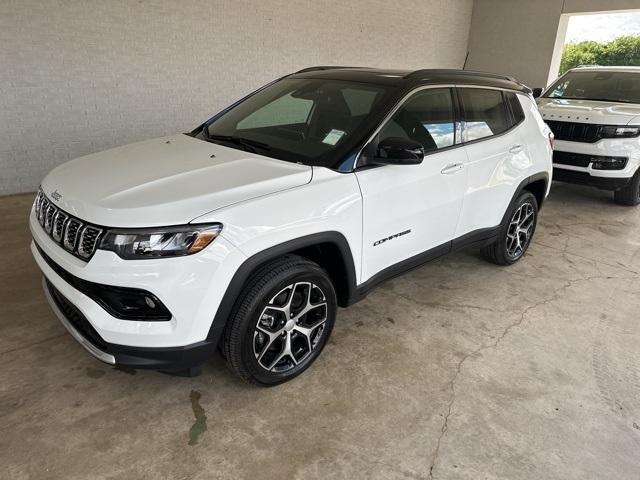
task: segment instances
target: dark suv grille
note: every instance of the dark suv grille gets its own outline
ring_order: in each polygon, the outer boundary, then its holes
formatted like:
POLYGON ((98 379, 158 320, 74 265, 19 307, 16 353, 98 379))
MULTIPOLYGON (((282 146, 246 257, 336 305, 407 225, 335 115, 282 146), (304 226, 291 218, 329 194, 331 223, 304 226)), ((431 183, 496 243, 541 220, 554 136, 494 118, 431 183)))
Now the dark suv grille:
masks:
POLYGON ((558 121, 546 121, 553 133, 556 140, 571 141, 589 143, 594 143, 601 140, 600 131, 601 126, 592 124, 558 121))
POLYGON ((38 221, 45 231, 54 241, 62 246, 66 250, 84 261, 88 261, 94 253, 98 245, 103 229, 97 226, 85 223, 81 220, 72 216, 54 205, 44 194, 40 189, 36 196, 34 204, 35 211, 38 221))

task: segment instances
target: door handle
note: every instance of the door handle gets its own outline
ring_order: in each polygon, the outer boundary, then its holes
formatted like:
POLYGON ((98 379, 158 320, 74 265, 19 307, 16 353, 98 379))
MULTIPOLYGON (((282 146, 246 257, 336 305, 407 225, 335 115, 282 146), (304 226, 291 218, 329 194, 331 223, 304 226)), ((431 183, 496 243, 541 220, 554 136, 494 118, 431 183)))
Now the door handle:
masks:
POLYGON ((513 154, 517 154, 523 151, 523 146, 521 145, 513 145, 509 150, 510 153, 513 154))
POLYGON ((441 174, 448 175, 453 174, 460 171, 464 168, 464 164, 462 163, 456 163, 454 164, 450 164, 446 166, 441 170, 441 174))

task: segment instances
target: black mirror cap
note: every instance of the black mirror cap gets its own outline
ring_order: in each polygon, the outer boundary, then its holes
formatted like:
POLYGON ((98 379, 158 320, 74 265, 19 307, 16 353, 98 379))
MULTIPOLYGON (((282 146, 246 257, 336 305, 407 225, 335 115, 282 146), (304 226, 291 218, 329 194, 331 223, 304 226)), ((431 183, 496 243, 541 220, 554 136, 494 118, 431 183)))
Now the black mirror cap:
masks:
POLYGON ((408 139, 400 137, 389 137, 379 142, 375 153, 368 163, 395 165, 413 165, 420 164, 423 160, 425 154, 423 145, 421 143, 408 139))
POLYGON ((532 90, 532 94, 534 98, 539 98, 541 95, 543 91, 543 89, 541 88, 535 88, 533 89, 532 90))

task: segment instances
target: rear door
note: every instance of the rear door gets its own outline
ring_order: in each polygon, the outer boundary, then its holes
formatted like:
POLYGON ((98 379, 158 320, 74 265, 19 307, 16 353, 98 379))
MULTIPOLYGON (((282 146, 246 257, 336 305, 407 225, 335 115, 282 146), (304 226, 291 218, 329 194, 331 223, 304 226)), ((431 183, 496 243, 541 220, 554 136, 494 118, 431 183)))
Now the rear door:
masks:
POLYGON ((452 87, 423 88, 410 96, 383 126, 372 142, 378 142, 390 137, 407 138, 421 143, 426 153, 422 163, 418 165, 392 165, 365 167, 356 171, 363 198, 363 246, 362 279, 366 281, 384 269, 429 251, 434 254, 448 252, 456 228, 466 186, 465 153, 456 138, 458 124, 452 87))
POLYGON ((456 238, 475 231, 498 226, 517 186, 524 176, 531 164, 527 148, 519 127, 524 126, 522 108, 512 113, 520 105, 515 93, 484 87, 460 87, 457 89, 461 107, 462 121, 462 140, 467 155, 466 166, 468 179, 461 216, 456 233, 456 238))

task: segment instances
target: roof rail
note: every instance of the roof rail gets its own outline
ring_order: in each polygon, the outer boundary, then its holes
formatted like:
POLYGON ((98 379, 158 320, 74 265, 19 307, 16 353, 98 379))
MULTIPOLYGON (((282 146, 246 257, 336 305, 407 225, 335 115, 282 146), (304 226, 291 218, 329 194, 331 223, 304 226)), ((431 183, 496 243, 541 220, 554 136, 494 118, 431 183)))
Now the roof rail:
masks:
POLYGON ((420 77, 432 74, 441 74, 439 73, 450 75, 475 75, 490 78, 494 78, 519 83, 515 78, 509 76, 486 72, 456 69, 422 69, 411 72, 403 77, 406 79, 420 77))
POLYGON ((308 67, 300 70, 294 73, 304 73, 314 71, 318 71, 335 69, 352 68, 367 68, 365 67, 364 67, 342 66, 311 66, 313 67, 308 67))

